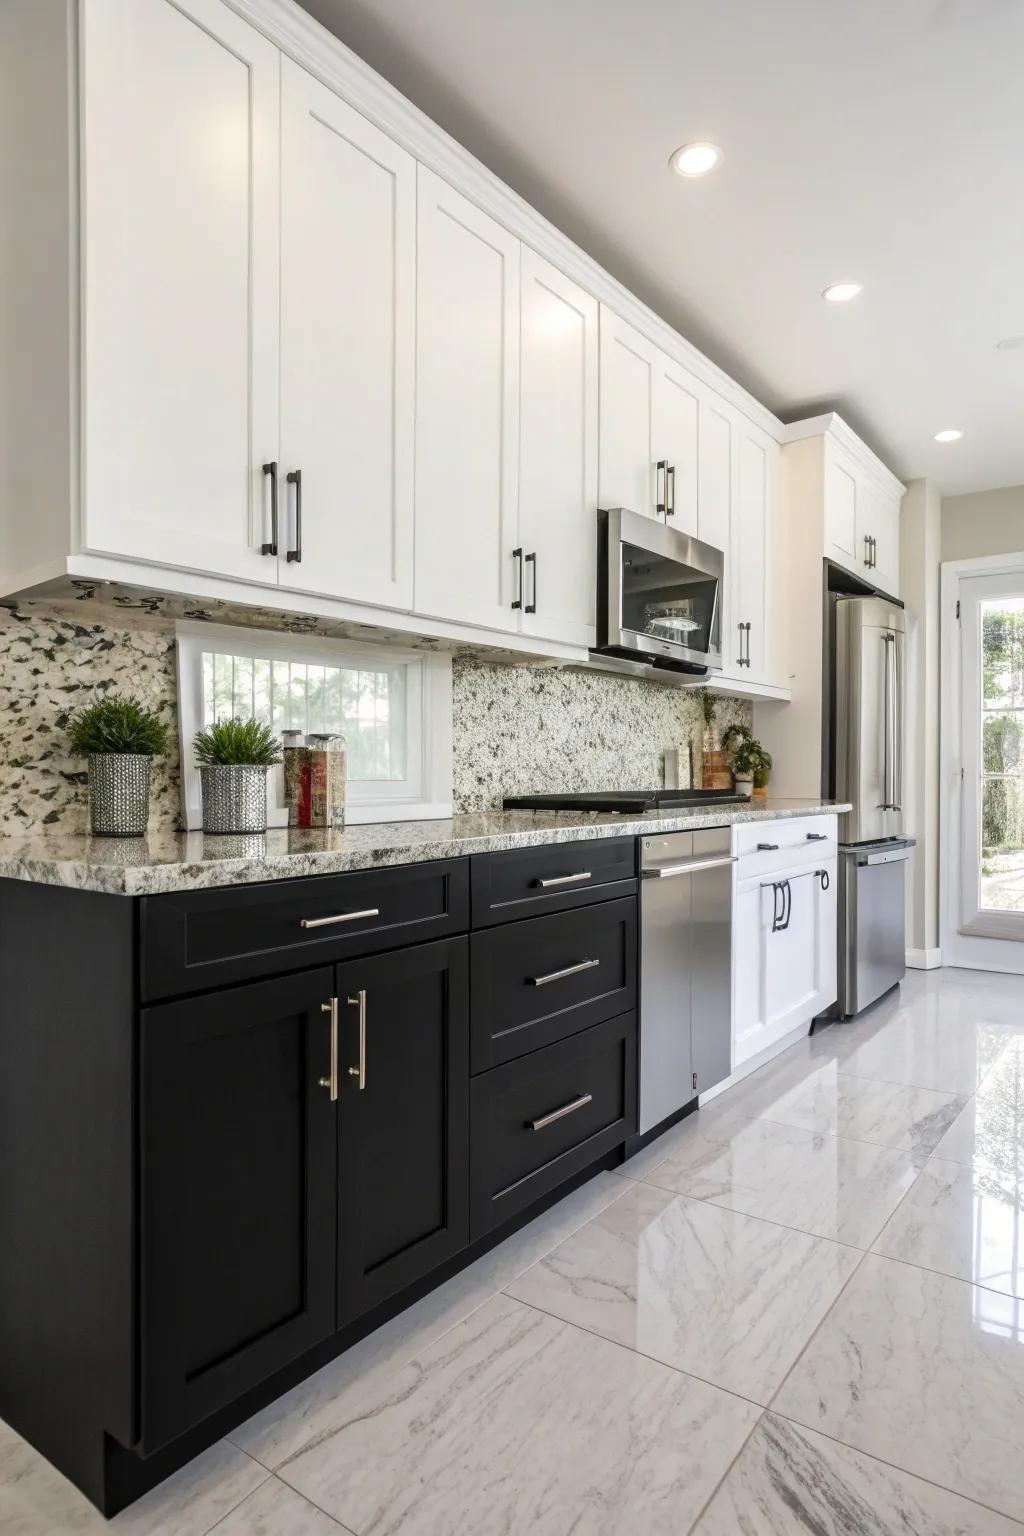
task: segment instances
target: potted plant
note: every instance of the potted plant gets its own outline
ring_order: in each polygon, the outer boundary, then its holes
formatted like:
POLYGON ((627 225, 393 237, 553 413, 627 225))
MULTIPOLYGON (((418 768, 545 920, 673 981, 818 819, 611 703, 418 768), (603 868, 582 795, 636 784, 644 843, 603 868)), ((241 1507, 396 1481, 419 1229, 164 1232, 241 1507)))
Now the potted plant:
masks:
POLYGON ((772 765, 772 756, 749 732, 744 736, 740 737, 732 752, 733 765, 737 791, 750 795, 757 793, 763 797, 772 765))
POLYGON ((149 795, 152 758, 167 751, 169 732, 165 723, 135 696, 113 695, 97 700, 81 710, 59 718, 68 735, 72 753, 87 758, 91 831, 96 836, 144 836, 149 815, 149 795))
POLYGON ((702 758, 702 784, 705 789, 726 789, 732 786, 727 754, 717 745, 715 728, 716 698, 705 686, 697 690, 703 723, 702 758))
POLYGON ((194 736, 193 747, 201 777, 203 832, 216 834, 264 832, 267 825, 267 769, 280 761, 280 746, 269 727, 254 719, 231 718, 219 721, 194 736))

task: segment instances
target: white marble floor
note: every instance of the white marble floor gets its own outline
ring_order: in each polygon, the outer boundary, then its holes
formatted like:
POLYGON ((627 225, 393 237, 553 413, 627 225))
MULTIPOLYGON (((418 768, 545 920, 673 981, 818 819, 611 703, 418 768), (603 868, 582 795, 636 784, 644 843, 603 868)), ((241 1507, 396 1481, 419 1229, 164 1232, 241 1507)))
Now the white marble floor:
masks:
MULTIPOLYGON (((613 1173, 606 1172, 231 1435, 112 1523, 115 1531, 160 1536, 598 1536, 1024 1536, 1024 979, 950 970, 909 975, 903 987, 852 1025, 834 1026, 786 1052, 613 1173)), ((10 1536, 100 1532, 107 1524, 32 1450, 0 1425, 0 1533, 10 1536)))

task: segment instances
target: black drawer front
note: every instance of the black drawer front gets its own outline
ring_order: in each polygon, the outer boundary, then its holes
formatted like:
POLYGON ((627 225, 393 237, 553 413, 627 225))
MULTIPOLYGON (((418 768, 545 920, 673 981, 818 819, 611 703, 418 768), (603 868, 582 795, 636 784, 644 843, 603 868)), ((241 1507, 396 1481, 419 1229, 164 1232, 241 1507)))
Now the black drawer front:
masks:
POLYGON ((471 1081, 471 1237, 475 1239, 513 1216, 628 1138, 636 1129, 636 1021, 633 1013, 600 1024, 581 1034, 475 1078, 471 1081))
POLYGON ((634 896, 473 933, 471 940, 471 967, 473 1007, 471 1071, 480 1073, 635 1008, 637 904, 634 896))
POLYGON ((616 838, 565 843, 476 856, 472 859, 472 912, 474 928, 520 918, 560 911, 627 894, 636 889, 636 838, 616 838))
POLYGON ((468 926, 468 860, 456 859, 370 871, 146 897, 141 902, 141 987, 144 1000, 196 991, 292 969, 364 955, 465 931, 468 926))

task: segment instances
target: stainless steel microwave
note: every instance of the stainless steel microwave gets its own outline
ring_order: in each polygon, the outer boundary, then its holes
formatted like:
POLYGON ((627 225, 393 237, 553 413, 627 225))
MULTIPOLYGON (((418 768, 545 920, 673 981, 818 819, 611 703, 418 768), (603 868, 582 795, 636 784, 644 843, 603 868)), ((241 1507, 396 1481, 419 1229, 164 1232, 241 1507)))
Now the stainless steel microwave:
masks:
POLYGON ((604 656, 700 676, 721 668, 721 606, 724 577, 724 556, 721 551, 653 519, 623 508, 598 511, 598 538, 597 653, 604 656))

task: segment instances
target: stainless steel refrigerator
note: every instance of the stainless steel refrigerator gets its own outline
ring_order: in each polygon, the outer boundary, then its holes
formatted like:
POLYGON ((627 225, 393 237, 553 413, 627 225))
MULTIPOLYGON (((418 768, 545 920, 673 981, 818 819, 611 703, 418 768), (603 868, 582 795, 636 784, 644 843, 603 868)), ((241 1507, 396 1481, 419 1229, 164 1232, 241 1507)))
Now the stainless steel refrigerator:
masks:
POLYGON ((904 609, 881 596, 835 598, 834 697, 835 798, 852 803, 854 809, 839 818, 839 970, 838 1013, 845 1018, 854 1015, 899 982, 905 973, 905 873, 914 839, 907 835, 904 812, 905 774, 906 630, 904 609))

